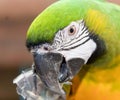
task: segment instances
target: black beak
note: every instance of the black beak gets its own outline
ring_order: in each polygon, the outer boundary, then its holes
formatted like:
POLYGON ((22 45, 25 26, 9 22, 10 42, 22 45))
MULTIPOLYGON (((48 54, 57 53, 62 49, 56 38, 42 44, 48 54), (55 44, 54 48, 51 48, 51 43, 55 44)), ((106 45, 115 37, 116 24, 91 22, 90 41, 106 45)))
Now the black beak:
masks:
POLYGON ((84 64, 85 61, 83 59, 79 58, 73 58, 75 59, 71 59, 67 61, 63 60, 63 61, 60 68, 58 79, 60 83, 61 83, 71 80, 80 70, 84 64))
POLYGON ((58 77, 59 82, 61 83, 69 81, 71 78, 70 79, 71 74, 69 69, 66 63, 65 58, 64 58, 62 63, 61 64, 58 77))

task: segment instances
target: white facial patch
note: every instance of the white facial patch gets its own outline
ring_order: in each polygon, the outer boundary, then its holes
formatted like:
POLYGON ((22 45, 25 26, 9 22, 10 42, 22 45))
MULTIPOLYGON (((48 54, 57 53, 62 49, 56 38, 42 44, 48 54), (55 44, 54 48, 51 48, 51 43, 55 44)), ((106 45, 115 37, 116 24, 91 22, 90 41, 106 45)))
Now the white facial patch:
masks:
POLYGON ((84 44, 80 46, 79 46, 76 48, 68 50, 58 51, 60 54, 61 52, 62 56, 63 54, 66 60, 67 61, 74 58, 81 58, 85 60, 85 65, 92 54, 95 50, 96 48, 96 43, 92 40, 90 40, 88 41, 84 44))
POLYGON ((81 59, 85 60, 85 62, 86 64, 88 60, 95 50, 96 50, 97 46, 95 42, 90 37, 91 33, 89 33, 89 31, 85 24, 84 20, 79 20, 81 21, 73 22, 62 30, 60 30, 57 34, 56 32, 56 36, 55 36, 53 45, 54 51, 61 53, 65 58, 67 61, 74 58, 83 58, 81 59))

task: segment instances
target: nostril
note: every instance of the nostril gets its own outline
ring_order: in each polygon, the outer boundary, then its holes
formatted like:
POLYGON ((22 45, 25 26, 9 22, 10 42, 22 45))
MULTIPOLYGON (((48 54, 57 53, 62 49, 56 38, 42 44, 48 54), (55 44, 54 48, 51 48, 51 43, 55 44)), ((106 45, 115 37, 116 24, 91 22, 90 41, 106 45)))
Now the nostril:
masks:
POLYGON ((48 51, 50 49, 46 46, 44 46, 43 49, 48 51))

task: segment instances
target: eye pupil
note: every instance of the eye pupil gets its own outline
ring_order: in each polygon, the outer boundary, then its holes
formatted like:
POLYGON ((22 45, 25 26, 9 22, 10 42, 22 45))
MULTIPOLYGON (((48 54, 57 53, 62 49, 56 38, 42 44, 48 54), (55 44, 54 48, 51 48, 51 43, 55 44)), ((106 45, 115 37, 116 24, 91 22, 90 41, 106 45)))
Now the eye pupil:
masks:
POLYGON ((68 31, 68 33, 70 36, 75 34, 76 32, 76 27, 74 25, 70 27, 68 31))
POLYGON ((70 28, 70 33, 73 33, 74 31, 74 29, 72 28, 70 28))

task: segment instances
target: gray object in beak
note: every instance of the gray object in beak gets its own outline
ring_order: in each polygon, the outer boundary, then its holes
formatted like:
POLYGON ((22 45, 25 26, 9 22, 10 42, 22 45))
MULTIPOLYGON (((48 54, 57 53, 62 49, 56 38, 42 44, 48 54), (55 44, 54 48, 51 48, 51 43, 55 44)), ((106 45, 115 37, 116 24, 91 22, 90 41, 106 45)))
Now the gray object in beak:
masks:
POLYGON ((45 87, 41 80, 33 71, 33 69, 28 69, 24 71, 22 71, 22 73, 13 80, 13 83, 17 85, 17 93, 22 96, 25 100, 65 100, 65 96, 64 94, 62 95, 54 93, 56 92, 51 91, 45 87), (37 91, 35 88, 34 80, 34 76, 36 76, 37 84, 36 82, 37 91))

